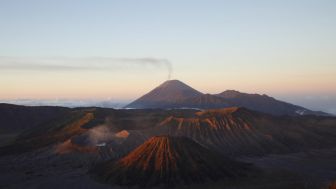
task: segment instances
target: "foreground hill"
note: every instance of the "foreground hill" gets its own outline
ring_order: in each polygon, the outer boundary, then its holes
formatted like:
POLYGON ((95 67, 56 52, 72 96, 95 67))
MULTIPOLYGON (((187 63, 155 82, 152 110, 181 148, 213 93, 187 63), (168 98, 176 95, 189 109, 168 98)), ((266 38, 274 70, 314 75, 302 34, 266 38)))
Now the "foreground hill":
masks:
POLYGON ((219 94, 211 95, 213 94, 203 94, 199 92, 180 81, 176 80, 168 80, 159 86, 143 96, 126 106, 126 108, 139 108, 143 109, 154 108, 160 108, 164 109, 171 108, 183 108, 206 109, 223 108, 236 106, 237 107, 244 107, 249 109, 271 114, 276 115, 296 115, 294 116, 303 115, 328 115, 327 113, 309 110, 309 109, 288 103, 275 99, 266 95, 252 94, 243 93, 232 90, 225 91, 219 94))
POLYGON ((120 185, 138 185, 142 187, 154 186, 156 185, 173 186, 177 184, 189 184, 202 182, 210 180, 227 179, 236 179, 247 175, 249 169, 246 164, 227 159, 218 154, 203 147, 190 139, 183 137, 156 136, 151 138, 150 139, 123 158, 116 162, 110 161, 102 164, 93 171, 101 180, 120 185))
POLYGON ((41 106, 32 107, 28 106, 23 106, 8 104, 0 103, 0 131, 5 132, 20 132, 24 130, 29 128, 33 128, 50 120, 54 119, 67 113, 71 109, 63 107, 41 106))
MULTIPOLYGON (((0 154, 16 154, 36 150, 60 143, 67 142, 75 142, 70 145, 80 145, 80 147, 96 147, 97 144, 111 142, 115 139, 110 137, 124 130, 136 130, 132 134, 124 138, 126 146, 130 146, 125 153, 142 143, 135 143, 139 141, 143 143, 144 139, 133 138, 134 133, 137 136, 141 134, 139 131, 153 127, 162 121, 167 117, 171 115, 188 117, 195 114, 196 110, 135 110, 119 110, 104 108, 76 108, 72 109, 68 109, 63 113, 59 115, 57 114, 48 119, 48 117, 42 118, 44 122, 35 125, 35 119, 26 119, 25 124, 26 128, 21 130, 6 146, 0 147, 0 154), (106 128, 101 131, 101 127, 106 128)), ((0 114, 0 119, 6 120, 4 125, 0 123, 0 131, 4 128, 11 128, 16 119, 24 118, 31 114, 29 110, 35 107, 15 106, 25 113, 14 113, 10 118, 0 114)), ((43 112, 35 114, 42 117, 46 114, 43 112)), ((45 111, 52 110, 55 107, 46 107, 45 111)), ((124 152, 123 146, 117 148, 124 152)), ((0 133, 0 141, 4 139, 0 133)))

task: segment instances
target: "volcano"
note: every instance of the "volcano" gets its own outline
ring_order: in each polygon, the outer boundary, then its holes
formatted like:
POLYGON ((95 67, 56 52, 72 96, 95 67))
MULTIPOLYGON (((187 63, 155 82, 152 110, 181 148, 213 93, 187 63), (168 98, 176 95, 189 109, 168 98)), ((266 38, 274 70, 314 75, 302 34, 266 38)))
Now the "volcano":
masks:
POLYGON ((194 89, 182 82, 178 80, 168 80, 148 93, 133 102, 126 106, 126 108, 169 108, 174 107, 177 102, 182 101, 189 98, 193 98, 202 95, 202 93, 194 89))
POLYGON ((231 179, 239 178, 248 174, 250 167, 248 164, 234 161, 224 157, 219 154, 204 147, 190 139, 183 137, 157 136, 151 138, 119 161, 115 162, 110 161, 96 167, 94 171, 98 176, 102 180, 113 184, 130 186, 135 185, 143 187, 158 186, 173 186, 177 184, 191 184, 210 180, 231 179))
POLYGON ((228 157, 250 156, 262 156, 268 154, 279 154, 299 152, 305 150, 327 148, 336 145, 335 130, 335 119, 331 117, 305 116, 300 117, 282 116, 276 116, 262 113, 239 107, 233 107, 229 108, 206 110, 196 112, 194 117, 174 116, 168 117, 155 127, 151 129, 151 135, 158 135, 181 136, 187 137, 208 148, 219 152, 228 157))
POLYGON ((303 107, 281 101, 266 95, 244 93, 233 90, 227 90, 218 94, 203 94, 189 86, 178 80, 168 80, 148 93, 126 106, 125 108, 148 109, 154 108, 167 109, 172 108, 177 109, 181 108, 186 109, 209 109, 235 107, 244 107, 253 110, 278 116, 285 115, 297 116, 304 115, 315 115, 330 116, 329 114, 318 111, 313 111, 303 107))

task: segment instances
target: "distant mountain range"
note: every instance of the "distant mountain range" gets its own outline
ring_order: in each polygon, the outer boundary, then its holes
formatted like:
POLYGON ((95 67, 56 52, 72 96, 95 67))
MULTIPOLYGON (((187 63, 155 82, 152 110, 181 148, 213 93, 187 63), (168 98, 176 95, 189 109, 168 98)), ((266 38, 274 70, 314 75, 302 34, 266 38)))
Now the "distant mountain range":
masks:
POLYGON ((130 102, 125 100, 107 99, 0 99, 0 103, 4 103, 11 104, 27 106, 56 106, 73 108, 78 107, 92 107, 111 108, 118 108, 118 109, 123 107, 129 103, 130 102))
POLYGON ((306 108, 281 101, 269 96, 265 95, 243 93, 233 90, 227 90, 218 94, 204 94, 198 91, 178 80, 168 80, 148 93, 139 98, 126 106, 125 108, 129 108, 146 109, 150 108, 155 109, 159 108, 163 109, 178 108, 207 109, 233 107, 242 107, 261 112, 277 115, 330 115, 320 111, 313 111, 306 108))

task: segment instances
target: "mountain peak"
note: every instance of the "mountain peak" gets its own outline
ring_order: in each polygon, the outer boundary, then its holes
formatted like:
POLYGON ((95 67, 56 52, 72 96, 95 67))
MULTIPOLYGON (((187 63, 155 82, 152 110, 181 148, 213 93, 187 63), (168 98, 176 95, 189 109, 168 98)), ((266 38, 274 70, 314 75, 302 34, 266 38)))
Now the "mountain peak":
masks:
POLYGON ((186 85, 186 84, 179 80, 175 79, 171 80, 167 80, 160 85, 186 85))
POLYGON ((158 185, 174 186, 175 184, 186 183, 190 184, 194 182, 200 182, 210 180, 215 180, 223 178, 244 176, 247 166, 246 164, 237 162, 224 157, 216 152, 210 150, 204 147, 190 139, 185 137, 155 136, 148 140, 126 156, 115 163, 113 162, 108 162, 100 167, 96 168, 98 176, 109 182, 120 185, 139 185, 144 187, 158 185))
POLYGON ((196 90, 184 83, 178 80, 168 80, 163 83, 148 93, 126 106, 126 108, 170 108, 177 102, 184 99, 196 97, 202 95, 202 93, 196 90))
POLYGON ((242 95, 246 93, 242 93, 236 90, 225 90, 225 91, 217 95, 225 98, 234 98, 242 95))
POLYGON ((179 89, 184 90, 193 90, 197 91, 186 84, 179 80, 168 80, 164 82, 155 89, 160 88, 164 88, 166 90, 170 89, 177 90, 179 89))

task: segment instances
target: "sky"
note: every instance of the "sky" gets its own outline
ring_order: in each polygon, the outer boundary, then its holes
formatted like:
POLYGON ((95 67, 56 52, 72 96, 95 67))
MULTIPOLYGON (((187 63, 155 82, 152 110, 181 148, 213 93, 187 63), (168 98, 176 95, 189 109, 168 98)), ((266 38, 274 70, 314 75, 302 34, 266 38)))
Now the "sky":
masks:
POLYGON ((0 0, 0 99, 102 99, 133 100, 168 79, 178 79, 205 93, 218 93, 230 88, 244 92, 265 94, 316 110, 320 110, 336 113, 336 0, 283 0, 279 1, 261 0, 168 0, 117 0, 0 0))

